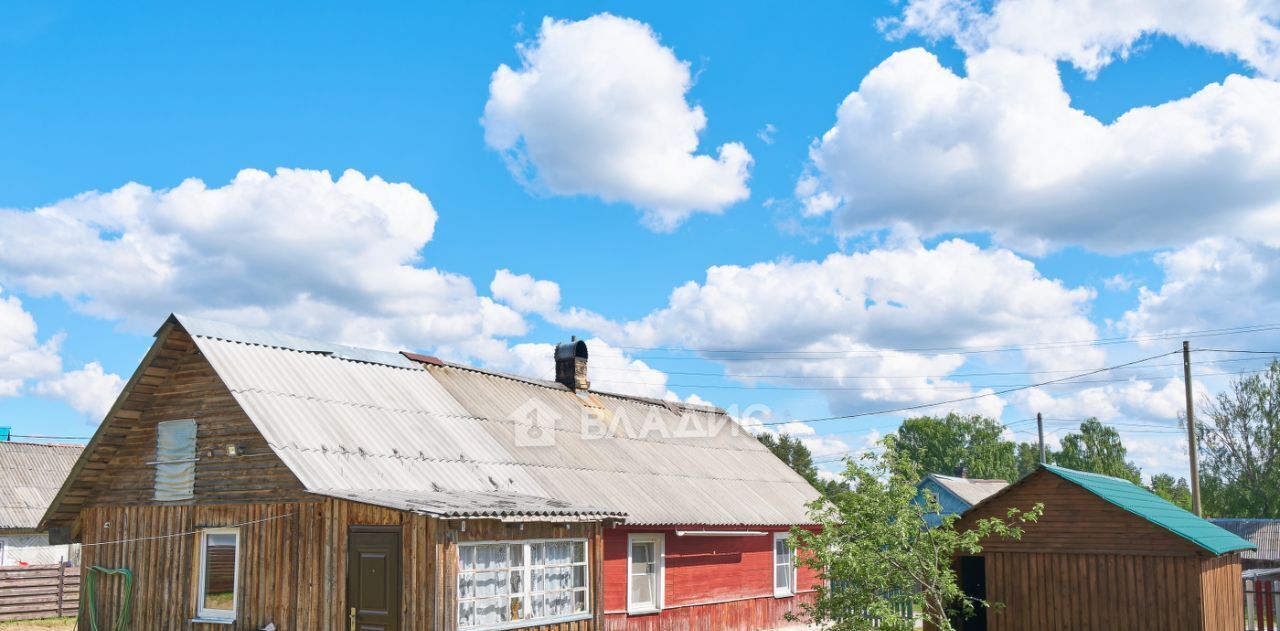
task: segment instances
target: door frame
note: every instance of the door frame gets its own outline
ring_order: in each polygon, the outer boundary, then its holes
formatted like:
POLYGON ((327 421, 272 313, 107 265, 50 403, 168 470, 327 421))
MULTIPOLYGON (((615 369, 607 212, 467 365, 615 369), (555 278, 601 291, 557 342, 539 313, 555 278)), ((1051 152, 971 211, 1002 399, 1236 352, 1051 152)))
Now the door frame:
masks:
POLYGON ((350 562, 352 554, 351 538, 355 534, 382 534, 395 535, 397 544, 396 553, 395 583, 397 587, 396 599, 397 611, 395 615, 397 631, 403 631, 404 606, 405 607, 403 578, 404 558, 404 527, 400 525, 370 525, 348 524, 345 541, 346 547, 345 552, 344 601, 340 619, 340 629, 347 629, 348 617, 353 599, 352 565, 350 562))

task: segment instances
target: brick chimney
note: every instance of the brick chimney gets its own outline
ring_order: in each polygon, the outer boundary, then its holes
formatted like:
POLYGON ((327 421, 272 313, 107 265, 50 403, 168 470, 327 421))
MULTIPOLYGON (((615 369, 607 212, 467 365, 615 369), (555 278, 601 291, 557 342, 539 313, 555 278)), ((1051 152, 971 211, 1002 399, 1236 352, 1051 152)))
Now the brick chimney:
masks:
POLYGON ((587 346, 585 342, 572 337, 569 342, 557 344, 555 351, 556 381, 575 391, 584 391, 590 388, 587 370, 588 355, 587 346))

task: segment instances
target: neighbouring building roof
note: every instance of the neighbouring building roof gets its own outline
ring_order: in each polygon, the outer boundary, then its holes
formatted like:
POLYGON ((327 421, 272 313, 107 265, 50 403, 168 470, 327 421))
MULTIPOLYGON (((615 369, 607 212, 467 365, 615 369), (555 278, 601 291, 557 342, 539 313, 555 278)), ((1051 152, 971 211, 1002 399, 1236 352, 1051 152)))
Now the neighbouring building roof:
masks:
POLYGON ((929 474, 925 480, 931 480, 963 502, 971 507, 1004 488, 1009 484, 1007 481, 995 479, 978 479, 948 476, 937 474, 929 474))
POLYGON ((633 524, 778 525, 809 523, 806 507, 819 493, 718 408, 592 391, 576 393, 560 383, 522 378, 454 364, 414 361, 405 355, 316 342, 299 337, 174 315, 276 453, 309 491, 442 516, 503 518, 575 516, 581 519, 625 516, 633 524))
POLYGON ((77 445, 29 443, 0 441, 0 532, 33 532, 37 530, 42 516, 59 490, 84 447, 77 445))
POLYGON ((1256 547, 1247 540, 1167 501, 1144 488, 1126 480, 1098 474, 1082 472, 1051 465, 1040 465, 1046 470, 1068 481, 1121 508, 1186 539, 1215 555, 1244 550, 1251 550, 1256 547))
POLYGON ((1241 537, 1253 543, 1258 549, 1244 552, 1241 558, 1274 561, 1280 561, 1280 519, 1228 518, 1210 518, 1212 523, 1241 537))

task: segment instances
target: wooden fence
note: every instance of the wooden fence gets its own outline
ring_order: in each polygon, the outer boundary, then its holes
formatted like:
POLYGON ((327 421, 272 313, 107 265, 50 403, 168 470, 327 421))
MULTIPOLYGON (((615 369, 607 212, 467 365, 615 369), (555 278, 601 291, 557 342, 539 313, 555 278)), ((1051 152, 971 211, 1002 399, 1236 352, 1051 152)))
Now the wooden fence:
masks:
POLYGON ((79 601, 80 569, 59 564, 49 565, 0 567, 0 621, 33 619, 76 615, 79 601))
POLYGON ((1280 584, 1280 580, 1250 579, 1245 579, 1244 583, 1245 615, 1246 620, 1245 631, 1280 631, 1280 584))

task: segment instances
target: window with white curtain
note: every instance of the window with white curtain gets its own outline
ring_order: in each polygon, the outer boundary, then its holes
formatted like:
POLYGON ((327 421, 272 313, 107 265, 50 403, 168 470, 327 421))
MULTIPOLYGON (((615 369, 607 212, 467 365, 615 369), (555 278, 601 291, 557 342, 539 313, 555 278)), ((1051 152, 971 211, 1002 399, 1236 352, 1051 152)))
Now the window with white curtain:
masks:
POLYGON ((795 590, 796 568, 794 560, 794 553, 789 541, 789 533, 781 532, 774 534, 774 552, 773 556, 774 586, 774 595, 780 597, 794 595, 795 590))
POLYGON ((586 539, 556 539, 459 544, 458 589, 458 627, 469 631, 512 628, 590 617, 590 581, 586 539))
POLYGON ((633 533, 628 536, 628 595, 627 608, 629 613, 647 613, 659 611, 662 607, 663 575, 663 534, 643 534, 633 533))

